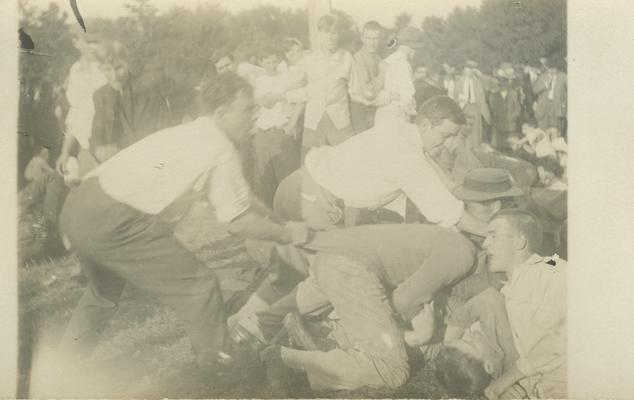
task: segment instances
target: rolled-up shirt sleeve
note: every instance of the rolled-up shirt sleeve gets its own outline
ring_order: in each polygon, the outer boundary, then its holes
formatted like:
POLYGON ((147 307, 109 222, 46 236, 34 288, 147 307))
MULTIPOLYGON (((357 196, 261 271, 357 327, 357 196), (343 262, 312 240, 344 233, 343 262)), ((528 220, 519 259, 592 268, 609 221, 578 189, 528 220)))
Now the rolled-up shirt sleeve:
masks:
POLYGON ((566 313, 567 309, 565 301, 566 297, 566 274, 555 274, 543 294, 543 300, 532 316, 526 316, 531 320, 529 332, 522 332, 522 343, 523 351, 516 363, 517 368, 526 376, 549 372, 565 364, 567 355, 566 348, 566 313))
POLYGON ((209 182, 208 197, 211 204, 215 209, 216 218, 223 223, 228 223, 247 211, 250 206, 250 191, 247 183, 243 175, 239 157, 234 148, 230 148, 222 152, 217 164, 209 173, 209 182))
POLYGON ((297 64, 289 79, 291 80, 290 87, 291 89, 287 91, 285 95, 286 99, 289 103, 305 103, 308 99, 307 81, 306 62, 306 57, 303 57, 297 64))
POLYGON ((420 156, 408 155, 403 155, 401 171, 399 172, 400 178, 400 185, 402 190, 429 222, 448 227, 456 225, 459 221, 464 209, 464 203, 452 195, 430 165, 428 165, 421 154, 420 156))

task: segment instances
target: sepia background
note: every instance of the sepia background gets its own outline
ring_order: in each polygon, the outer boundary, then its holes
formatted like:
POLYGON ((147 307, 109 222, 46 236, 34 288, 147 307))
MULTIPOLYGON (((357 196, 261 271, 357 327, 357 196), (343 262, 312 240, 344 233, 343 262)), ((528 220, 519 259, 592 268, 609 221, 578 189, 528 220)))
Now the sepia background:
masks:
MULTIPOLYGON (((569 74, 571 171, 570 184, 570 258, 571 268, 570 331, 570 397, 633 397, 634 391, 628 372, 632 364, 634 312, 631 301, 632 219, 633 180, 630 176, 632 147, 631 120, 632 101, 627 94, 631 86, 633 61, 630 54, 634 37, 625 1, 604 2, 602 7, 590 8, 595 2, 571 1, 569 12, 569 74)), ((233 46, 247 38, 255 44, 259 39, 255 32, 263 31, 271 37, 297 36, 305 42, 309 40, 306 17, 300 5, 286 10, 275 7, 256 8, 260 2, 236 2, 230 8, 207 5, 172 12, 167 1, 156 1, 157 9, 141 7, 143 2, 135 1, 130 8, 113 1, 105 10, 80 2, 86 20, 129 45, 135 60, 153 74, 170 78, 168 84, 176 99, 192 87, 205 69, 207 46, 233 46), (211 19, 218 24, 204 24, 211 19)), ((104 382, 112 391, 151 388, 159 381, 175 389, 186 362, 184 338, 167 311, 137 293, 129 293, 131 301, 137 302, 134 312, 123 310, 116 321, 137 321, 129 327, 110 327, 118 334, 100 348, 102 359, 111 363, 110 373, 123 388, 104 382), (131 364, 127 370, 119 370, 117 362, 121 357, 136 360, 138 366, 154 366, 152 377, 143 375, 131 364), (148 351, 136 345, 143 336, 164 344, 165 352, 148 351), (151 318, 140 321, 138 313, 150 310, 151 318)), ((414 24, 454 23, 451 35, 440 32, 427 52, 451 59, 452 54, 486 54, 491 66, 500 64, 504 55, 466 40, 472 32, 469 23, 486 25, 490 39, 498 46, 522 49, 527 57, 541 57, 544 48, 531 47, 533 42, 518 47, 511 38, 500 36, 493 9, 489 14, 467 9, 452 11, 455 5, 479 5, 475 2, 454 2, 453 6, 429 1, 430 9, 437 10, 414 24), (461 50, 448 52, 448 47, 461 50)), ((26 292, 25 311, 36 310, 38 324, 32 330, 52 332, 51 336, 37 338, 43 349, 56 338, 55 328, 69 316, 81 288, 78 282, 64 281, 64 274, 72 274, 72 261, 50 263, 24 278, 33 292, 26 292), (56 280, 49 282, 52 269, 56 280)), ((72 53, 67 32, 37 30, 72 17, 64 0, 51 7, 33 0, 20 5, 26 12, 19 24, 30 32, 54 38, 43 51, 59 54, 72 53)), ((4 272, 0 299, 7 312, 6 327, 15 326, 15 285, 12 269, 15 245, 13 223, 6 222, 7 249, 2 252, 4 272)), ((372 8, 391 11, 381 13, 385 25, 395 30, 408 22, 406 14, 415 2, 375 2, 372 8)), ((56 57, 47 74, 41 72, 42 65, 33 65, 32 76, 55 83, 63 78, 74 57, 56 57)), ((2 184, 4 188, 14 188, 12 135, 2 136, 3 163, 2 184)), ((16 8, 3 13, 3 40, 10 38, 3 48, 15 49, 16 8)), ((2 103, 4 132, 14 132, 15 96, 7 93, 2 103)), ((7 57, 2 62, 6 88, 15 85, 16 67, 7 57)), ((365 20, 356 11, 333 2, 333 7, 342 9, 349 19, 351 31, 365 20)), ((239 245, 228 240, 225 244, 229 262, 242 263, 239 245)), ((544 9, 534 30, 536 36, 543 35, 549 21, 556 17, 544 9)), ((0 395, 13 396, 15 381, 4 380, 0 395)), ((195 242, 198 233, 194 229, 180 234, 193 238, 192 246, 204 253, 204 244, 195 242)), ((2 199, 6 210, 13 210, 12 190, 6 190, 2 199)), ((12 353, 17 347, 8 345, 3 361, 11 368, 12 353)), ((8 328, 5 343, 15 343, 15 330, 8 328)), ((358 45, 351 39, 343 45, 353 49, 358 45)), ((279 2, 284 7, 302 2, 279 2)), ((4 212, 9 222, 13 219, 12 212, 4 212)), ((535 41, 543 44, 549 38, 541 37, 535 41)), ((217 255, 210 255, 209 262, 214 262, 217 255)))

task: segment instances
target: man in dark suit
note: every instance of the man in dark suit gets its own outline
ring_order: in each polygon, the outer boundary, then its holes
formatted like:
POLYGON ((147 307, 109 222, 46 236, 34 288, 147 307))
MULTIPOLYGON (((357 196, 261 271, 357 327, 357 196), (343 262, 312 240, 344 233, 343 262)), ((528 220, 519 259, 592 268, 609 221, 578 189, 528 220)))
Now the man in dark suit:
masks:
POLYGON ((499 90, 490 96, 490 104, 492 117, 493 135, 493 146, 498 150, 504 152, 510 150, 508 143, 508 138, 518 133, 518 122, 521 112, 521 106, 517 90, 513 87, 512 83, 515 78, 515 74, 511 65, 506 63, 497 71, 499 86, 499 90))
POLYGON ((562 131, 563 125, 563 121, 566 117, 567 95, 567 75, 559 70, 555 64, 551 61, 544 58, 541 61, 546 70, 541 74, 533 85, 533 91, 537 97, 535 112, 535 116, 540 129, 545 129, 554 127, 562 131))
POLYGON ((103 73, 106 77, 108 83, 96 91, 93 97, 95 112, 90 140, 90 149, 100 163, 105 161, 122 149, 134 143, 152 133, 166 127, 173 125, 170 116, 169 103, 156 83, 145 83, 138 77, 132 76, 129 70, 127 54, 126 50, 120 42, 113 41, 105 43, 97 53, 97 60, 103 73))
POLYGON ((486 142, 490 142, 490 137, 488 134, 491 122, 491 116, 487 100, 487 93, 492 83, 492 78, 484 75, 478 69, 478 64, 472 60, 467 60, 463 70, 463 74, 456 78, 455 83, 455 90, 457 94, 457 101, 464 110, 468 108, 473 108, 477 110, 480 117, 481 132, 480 137, 476 138, 476 143, 486 142))

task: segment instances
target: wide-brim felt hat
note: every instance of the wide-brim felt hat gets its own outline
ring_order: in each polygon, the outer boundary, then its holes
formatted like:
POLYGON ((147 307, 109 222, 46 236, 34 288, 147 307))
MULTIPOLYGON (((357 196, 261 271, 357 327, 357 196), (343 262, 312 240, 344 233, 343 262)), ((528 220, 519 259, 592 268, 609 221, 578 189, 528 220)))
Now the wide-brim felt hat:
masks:
POLYGON ((465 176, 463 183, 455 188, 453 192, 456 197, 463 201, 468 201, 479 202, 493 200, 501 198, 521 196, 525 194, 520 188, 515 185, 513 179, 507 170, 498 168, 479 168, 471 171, 465 176))

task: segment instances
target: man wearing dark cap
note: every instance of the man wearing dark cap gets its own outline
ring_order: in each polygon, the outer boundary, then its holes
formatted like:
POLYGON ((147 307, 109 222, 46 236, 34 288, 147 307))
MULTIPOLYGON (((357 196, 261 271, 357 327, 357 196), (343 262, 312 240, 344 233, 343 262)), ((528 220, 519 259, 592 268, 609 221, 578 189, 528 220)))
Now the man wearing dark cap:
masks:
MULTIPOLYGON (((479 168, 469 171, 461 184, 455 188, 453 192, 454 196, 464 202, 466 210, 477 219, 487 224, 493 216, 502 209, 516 206, 515 199, 526 194, 520 188, 516 186, 511 175, 507 170, 496 168, 479 168)), ((490 273, 486 264, 486 253, 480 249, 476 257, 476 266, 471 274, 452 288, 453 296, 466 300, 481 292, 488 287, 500 288, 502 276, 490 273)), ((484 240, 484 235, 476 235, 470 234, 469 237, 479 248, 484 240)))

